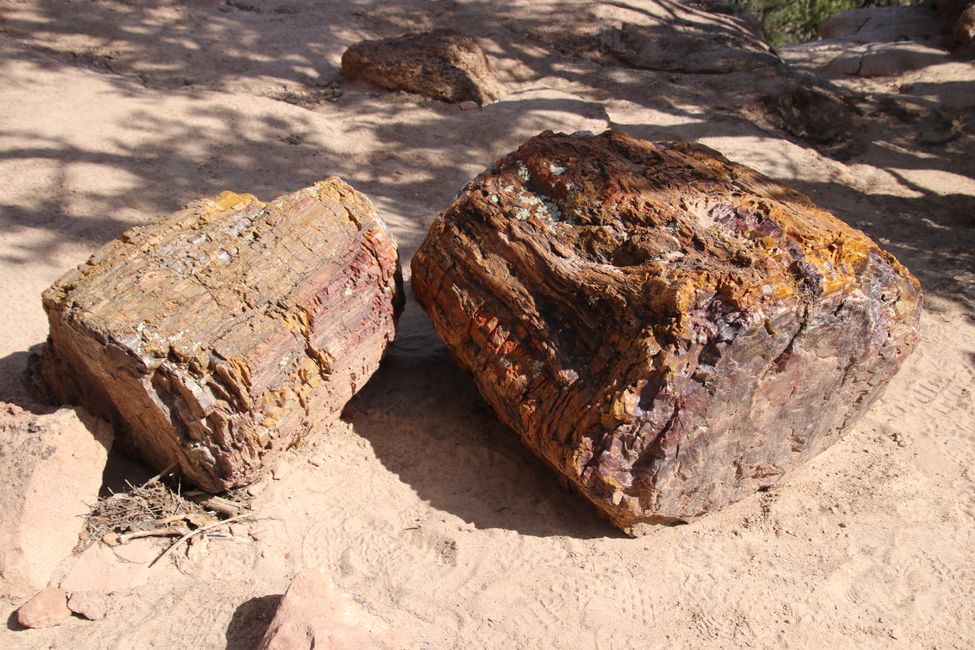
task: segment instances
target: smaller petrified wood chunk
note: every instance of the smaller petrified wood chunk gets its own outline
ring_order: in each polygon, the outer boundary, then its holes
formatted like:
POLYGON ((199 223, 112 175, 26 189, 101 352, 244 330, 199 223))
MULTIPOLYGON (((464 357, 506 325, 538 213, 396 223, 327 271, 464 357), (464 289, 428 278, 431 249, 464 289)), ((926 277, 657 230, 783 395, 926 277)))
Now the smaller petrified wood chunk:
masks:
POLYGON ((487 59, 475 38, 439 29, 438 31, 407 35, 400 37, 362 42, 349 48, 342 56, 342 72, 350 79, 363 80, 388 89, 409 91, 435 99, 450 102, 474 101, 482 105, 498 100, 503 94, 501 86, 490 69, 487 59))
POLYGON ((252 196, 227 192, 195 204, 155 224, 132 229, 55 283, 43 296, 51 331, 39 368, 57 401, 84 404, 90 411, 115 423, 121 438, 157 469, 176 463, 181 474, 204 490, 217 491, 250 483, 275 451, 293 445, 312 423, 341 408, 370 377, 393 338, 403 299, 397 249, 370 201, 336 177, 265 204, 252 196))
POLYGON ((543 133, 473 180, 434 224, 412 261, 412 287, 445 344, 501 418, 538 455, 564 475, 621 529, 636 534, 647 524, 687 521, 743 498, 829 446, 879 394, 917 342, 921 297, 918 281, 888 253, 802 195, 703 146, 687 143, 650 143, 610 131, 598 136, 543 133))

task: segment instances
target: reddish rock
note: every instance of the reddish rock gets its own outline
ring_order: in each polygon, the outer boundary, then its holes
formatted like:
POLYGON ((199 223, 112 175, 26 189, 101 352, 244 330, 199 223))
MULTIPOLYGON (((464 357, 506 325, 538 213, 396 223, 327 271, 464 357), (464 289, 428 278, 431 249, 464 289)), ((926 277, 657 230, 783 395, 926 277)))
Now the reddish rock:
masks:
POLYGON ((109 597, 105 592, 95 591, 82 591, 80 592, 74 592, 69 595, 67 606, 74 613, 86 619, 94 621, 103 619, 108 615, 109 603, 109 597))
POLYGON ((65 593, 56 587, 47 587, 39 592, 17 610, 17 621, 24 628, 44 628, 59 625, 72 615, 66 604, 67 598, 65 593))
POLYGON ((499 99, 503 93, 501 86, 490 69, 488 62, 476 39, 449 31, 439 30, 430 32, 363 42, 349 48, 342 56, 342 71, 349 79, 366 81, 390 90, 404 90, 447 102, 473 101, 483 105, 499 99))
POLYGON ((55 283, 42 297, 52 330, 40 365, 43 376, 58 401, 81 404, 117 425, 119 436, 158 470, 174 464, 184 477, 205 490, 218 491, 250 483, 278 450, 294 445, 313 423, 336 413, 370 377, 393 338, 403 299, 397 249, 370 201, 338 178, 332 178, 266 204, 251 196, 229 193, 199 202, 152 225, 132 229, 55 283))
POLYGON ((78 541, 91 505, 97 502, 107 458, 114 436, 109 424, 92 417, 81 409, 61 409, 48 414, 36 415, 12 405, 0 408, 0 478, 4 486, 0 495, 0 593, 15 597, 26 597, 47 585, 59 564, 70 556, 78 541))
POLYGON ((918 281, 888 253, 802 195, 699 144, 649 143, 610 131, 598 136, 543 133, 478 176, 438 218, 412 261, 414 292, 457 362, 472 375, 483 396, 529 448, 565 476, 622 530, 638 534, 646 524, 688 521, 747 496, 831 445, 874 400, 917 343, 921 296, 918 281))
POLYGON ((402 634, 395 630, 383 619, 350 595, 338 589, 321 568, 305 570, 296 576, 289 587, 260 645, 258 650, 300 650, 304 649, 349 650, 362 650, 397 649, 413 647, 402 634))
MULTIPOLYGON (((126 591, 146 583, 149 577, 148 564, 162 553, 162 549, 158 548, 152 539, 146 538, 131 541, 126 545, 140 550, 118 552, 113 548, 101 543, 92 544, 79 555, 58 586, 68 593, 92 592, 114 593, 126 591)), ((126 547, 115 547, 121 549, 126 547)))

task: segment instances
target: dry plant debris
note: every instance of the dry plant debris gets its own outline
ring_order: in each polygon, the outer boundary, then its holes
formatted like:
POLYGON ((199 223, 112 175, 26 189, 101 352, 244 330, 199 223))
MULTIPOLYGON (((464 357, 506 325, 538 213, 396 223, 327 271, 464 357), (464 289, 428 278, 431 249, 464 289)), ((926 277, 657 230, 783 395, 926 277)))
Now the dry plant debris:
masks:
POLYGON ((180 484, 172 488, 161 479, 172 470, 168 469, 137 487, 127 482, 128 490, 114 493, 99 500, 87 518, 82 549, 97 541, 102 541, 112 546, 126 543, 131 540, 143 537, 183 537, 222 522, 227 518, 239 519, 244 516, 242 512, 249 509, 248 496, 244 491, 235 491, 222 498, 197 491, 182 492, 180 484))

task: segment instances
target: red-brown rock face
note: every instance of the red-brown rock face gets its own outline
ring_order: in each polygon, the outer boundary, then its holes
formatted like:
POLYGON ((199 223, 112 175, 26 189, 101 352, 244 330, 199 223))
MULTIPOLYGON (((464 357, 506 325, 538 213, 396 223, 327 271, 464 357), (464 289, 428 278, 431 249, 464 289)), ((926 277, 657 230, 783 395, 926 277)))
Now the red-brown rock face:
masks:
POLYGON ((273 452, 296 443, 311 424, 337 410, 369 379, 393 338, 403 299, 397 249, 368 199, 337 178, 332 178, 269 203, 228 192, 199 202, 155 224, 134 229, 102 248, 90 261, 64 276, 42 296, 52 329, 40 370, 57 400, 80 404, 116 425, 121 435, 150 463, 159 469, 176 462, 181 473, 199 487, 213 492, 251 482, 273 452))
POLYGON ((808 198, 702 146, 688 143, 649 143, 610 131, 598 136, 543 133, 472 181, 434 224, 412 262, 414 292, 457 362, 472 374, 484 398, 534 452, 558 470, 626 532, 639 532, 642 524, 686 521, 745 497, 828 446, 869 406, 917 343, 921 295, 917 279, 867 237, 812 204, 808 198))
POLYGON ((349 48, 342 56, 342 69, 347 78, 366 81, 388 89, 409 91, 447 102, 473 101, 483 105, 499 99, 504 91, 496 79, 477 40, 471 37, 444 30, 438 30, 392 38, 361 42, 349 48))

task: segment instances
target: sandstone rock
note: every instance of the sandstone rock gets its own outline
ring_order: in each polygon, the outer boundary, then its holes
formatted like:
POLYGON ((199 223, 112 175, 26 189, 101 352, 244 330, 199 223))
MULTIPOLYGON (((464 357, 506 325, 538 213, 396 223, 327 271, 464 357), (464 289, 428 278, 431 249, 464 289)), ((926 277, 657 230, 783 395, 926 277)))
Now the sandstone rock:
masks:
POLYGON ((73 612, 89 620, 95 621, 104 619, 107 616, 109 607, 109 597, 105 592, 95 591, 82 591, 80 592, 74 592, 69 595, 67 606, 73 612))
POLYGON ((350 595, 338 589, 321 569, 307 569, 296 576, 287 591, 260 645, 258 650, 294 650, 309 649, 347 650, 409 647, 401 634, 390 628, 389 624, 350 595))
POLYGON ((949 61, 949 53, 940 47, 911 41, 861 44, 850 43, 842 40, 823 40, 780 48, 783 57, 794 63, 800 59, 807 65, 811 63, 830 76, 851 76, 872 77, 895 76, 949 61))
POLYGON ((937 12, 926 6, 891 6, 862 8, 839 12, 832 15, 819 26, 820 36, 824 39, 834 39, 863 44, 909 40, 920 41, 933 41, 940 40, 943 27, 937 12))
POLYGON ((872 77, 895 76, 916 70, 945 61, 946 52, 938 48, 931 47, 916 43, 896 43, 878 44, 867 46, 865 51, 859 54, 859 63, 856 74, 863 77, 872 77))
POLYGON ((350 47, 342 56, 342 69, 347 78, 366 81, 388 89, 409 91, 435 99, 451 102, 473 101, 483 105, 499 99, 504 92, 490 68, 486 57, 475 38, 443 30, 370 41, 366 41, 350 47))
MULTIPOLYGON (((148 579, 148 565, 158 555, 159 551, 151 553, 145 551, 140 554, 139 561, 133 561, 115 552, 113 548, 97 543, 88 547, 78 558, 59 585, 65 591, 70 593, 83 592, 91 592, 114 593, 126 591, 145 584, 148 579)), ((127 544, 144 549, 156 549, 150 539, 139 539, 127 544)))
POLYGON ((59 401, 85 404, 91 411, 115 423, 120 436, 157 470, 175 463, 183 476, 205 490, 218 491, 250 483, 277 451, 295 443, 311 424, 337 410, 369 379, 391 341, 403 302, 397 250, 370 201, 340 180, 334 177, 269 203, 229 192, 197 203, 153 225, 132 229, 43 293, 51 329, 40 370, 59 401))
POLYGON ((34 415, 15 406, 5 405, 0 412, 0 478, 4 486, 0 493, 0 580, 3 593, 22 598, 45 586, 59 563, 70 555, 84 529, 84 518, 97 500, 107 456, 113 441, 113 434, 108 424, 92 417, 81 409, 62 409, 46 415, 34 415))
POLYGON ((17 620, 20 625, 27 628, 43 628, 59 625, 71 616, 71 612, 68 608, 66 602, 66 594, 56 587, 47 587, 39 592, 17 610, 17 620))
POLYGON ((412 262, 414 292, 457 362, 472 375, 482 395, 530 449, 556 469, 624 531, 638 534, 648 524, 689 521, 770 485, 792 467, 825 449, 872 403, 918 341, 921 288, 907 270, 864 235, 817 207, 806 197, 698 144, 650 143, 610 131, 598 136, 543 133, 473 180, 435 222, 412 262))
POLYGON ((566 54, 595 61, 608 66, 619 66, 653 71, 695 74, 719 74, 752 71, 782 64, 764 37, 761 25, 752 14, 720 15, 703 12, 682 3, 642 3, 639 14, 629 10, 616 16, 619 26, 609 29, 603 24, 594 23, 588 27, 570 19, 568 23, 548 25, 532 31, 532 36, 546 45, 566 54))

